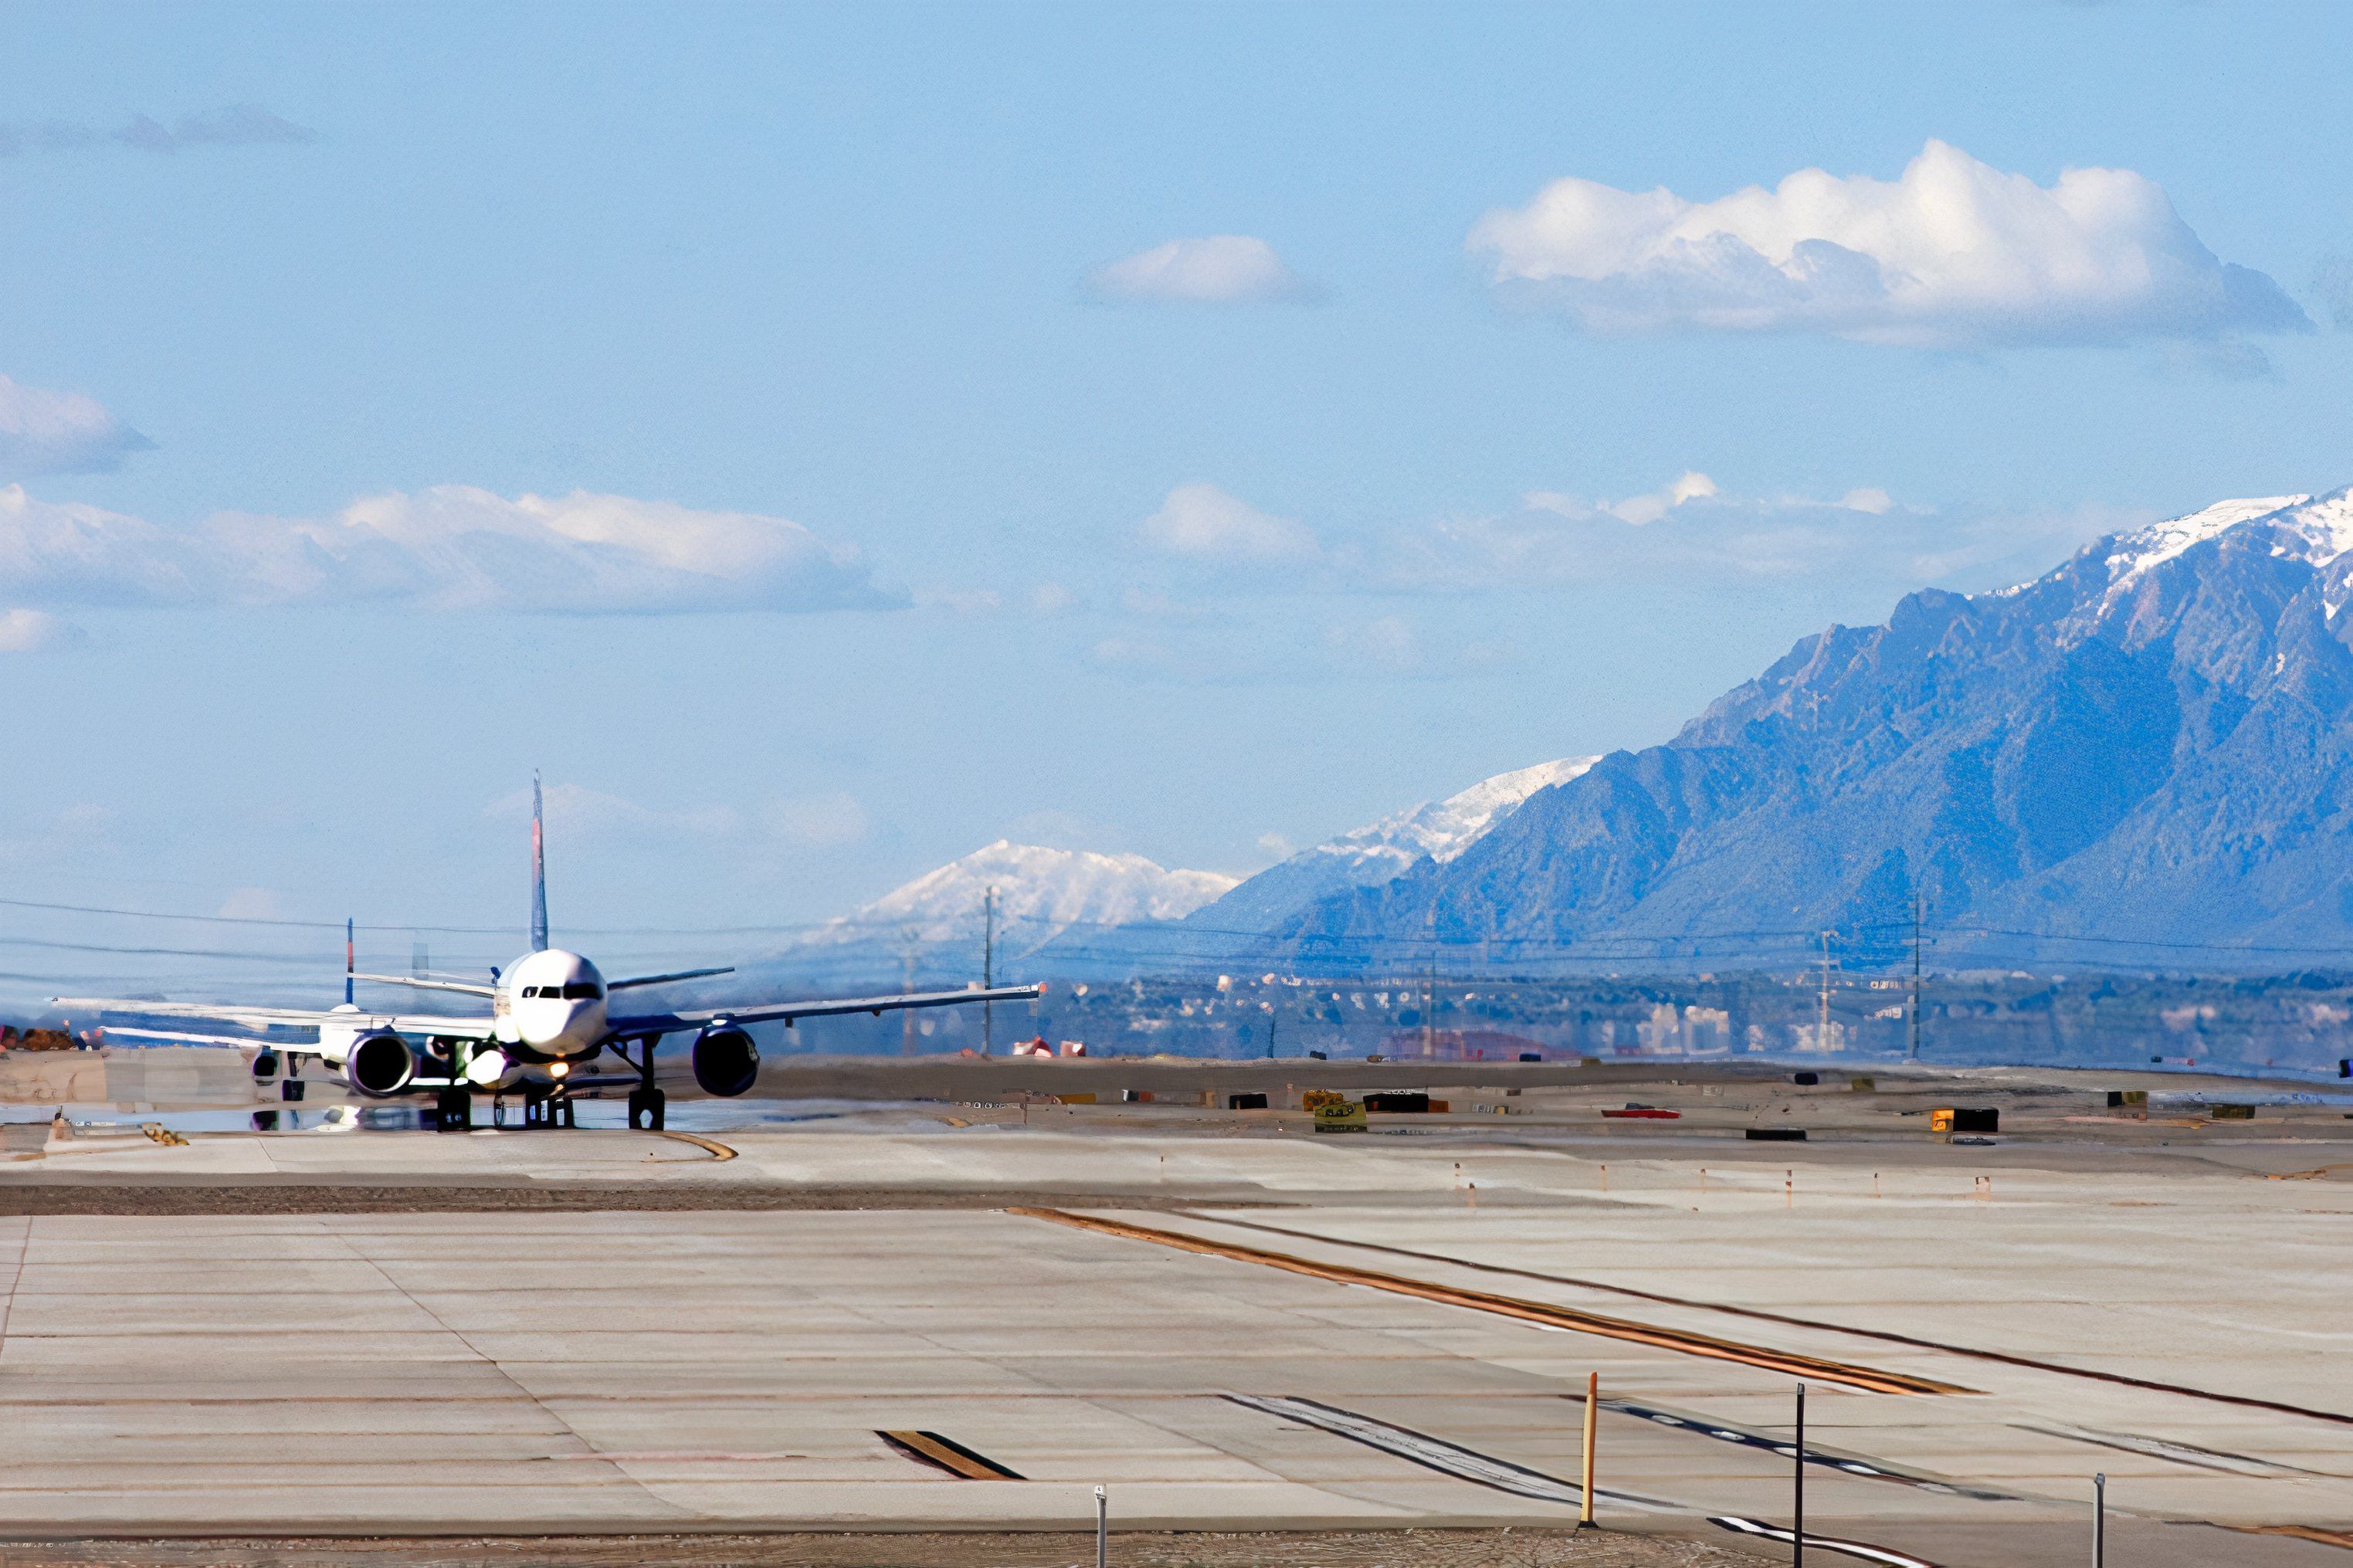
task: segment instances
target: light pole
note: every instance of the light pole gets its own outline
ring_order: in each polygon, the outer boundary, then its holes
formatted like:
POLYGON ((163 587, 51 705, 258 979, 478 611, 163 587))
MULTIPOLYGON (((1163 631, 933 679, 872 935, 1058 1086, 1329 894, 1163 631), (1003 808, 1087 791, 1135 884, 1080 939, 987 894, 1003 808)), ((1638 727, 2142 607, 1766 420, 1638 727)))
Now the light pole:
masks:
POLYGON ((1805 1384, 1799 1383, 1796 1392, 1796 1438, 1794 1447, 1793 1568, 1802 1568, 1805 1545, 1804 1503, 1805 1428, 1805 1384))
POLYGON ((1094 1489, 1097 1516, 1096 1546, 1096 1568, 1108 1568, 1107 1542, 1107 1495, 1105 1487, 1098 1486, 1094 1489))
POLYGON ((2098 1473, 2094 1477, 2094 1510, 2093 1542, 2093 1568, 2105 1568, 2105 1473, 2098 1473))

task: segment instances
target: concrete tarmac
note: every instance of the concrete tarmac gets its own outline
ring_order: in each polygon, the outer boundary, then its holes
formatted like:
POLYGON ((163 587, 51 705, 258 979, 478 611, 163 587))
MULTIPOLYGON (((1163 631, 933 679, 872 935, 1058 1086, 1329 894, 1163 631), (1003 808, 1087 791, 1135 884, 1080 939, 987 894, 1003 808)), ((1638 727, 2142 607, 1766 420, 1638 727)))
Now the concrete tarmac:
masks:
POLYGON ((45 1193, 95 1194, 94 1212, 0 1216, 1 1536, 1073 1530, 1090 1525, 1098 1484, 1125 1531, 1565 1527, 1575 1507, 1462 1476, 1456 1454, 1574 1483, 1586 1374, 1599 1372, 1603 1522, 1775 1558, 1710 1520, 1788 1521, 1792 1356, 1832 1367, 1810 1382, 1809 1527, 1950 1567, 2078 1563, 2088 1557, 2090 1473, 2110 1476, 2112 1563, 2287 1564, 2345 1561, 2340 1546, 2264 1531, 2353 1537, 2353 1387, 2340 1374, 2353 1172, 2281 1136, 2177 1149, 2077 1142, 1990 1147, 1708 1144, 1694 1138, 1503 1140, 1482 1129, 1349 1138, 1127 1123, 1077 1108, 1032 1127, 898 1108, 694 1142, 621 1131, 83 1138, 0 1171, 0 1205, 45 1193), (463 1212, 456 1195, 655 1190, 678 1208, 463 1212), (881 1433, 935 1432, 1022 1479, 968 1480, 910 1457, 881 1433), (295 1188, 354 1193, 353 1212, 201 1212, 295 1188), (1841 1368, 1967 1391, 1894 1394, 1836 1380, 1841 1368), (1158 1237, 997 1208, 1008 1196, 1158 1237), (141 1211, 167 1190, 183 1212, 141 1211))

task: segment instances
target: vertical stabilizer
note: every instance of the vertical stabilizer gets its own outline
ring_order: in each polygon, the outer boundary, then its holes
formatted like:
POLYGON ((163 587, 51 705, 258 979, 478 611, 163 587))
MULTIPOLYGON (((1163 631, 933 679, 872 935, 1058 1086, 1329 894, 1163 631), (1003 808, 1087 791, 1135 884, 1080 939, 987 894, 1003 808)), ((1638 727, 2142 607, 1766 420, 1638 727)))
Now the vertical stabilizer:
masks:
POLYGON ((531 940, 533 952, 544 950, 549 946, 548 920, 545 893, 542 795, 540 776, 535 770, 533 786, 533 810, 532 829, 533 893, 531 940))
POLYGON ((347 916, 346 928, 346 977, 343 1001, 346 1005, 355 1005, 354 987, 355 955, 354 934, 354 921, 347 916))

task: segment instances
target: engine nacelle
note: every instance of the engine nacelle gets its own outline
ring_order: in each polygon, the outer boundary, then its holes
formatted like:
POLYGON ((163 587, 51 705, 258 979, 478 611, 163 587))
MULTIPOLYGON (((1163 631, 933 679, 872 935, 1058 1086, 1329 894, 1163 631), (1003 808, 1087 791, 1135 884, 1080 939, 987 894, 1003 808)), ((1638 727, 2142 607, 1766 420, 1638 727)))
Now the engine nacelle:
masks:
POLYGON ((343 1065, 346 1081, 356 1093, 372 1098, 388 1098, 405 1091, 417 1073, 417 1058, 412 1047, 396 1032, 381 1031, 361 1035, 352 1042, 343 1065))
POLYGON ((695 1038, 691 1053, 692 1072, 697 1083, 706 1093, 722 1097, 738 1097, 753 1087, 757 1076, 759 1058, 755 1043, 746 1030, 732 1024, 721 1023, 707 1026, 695 1038))

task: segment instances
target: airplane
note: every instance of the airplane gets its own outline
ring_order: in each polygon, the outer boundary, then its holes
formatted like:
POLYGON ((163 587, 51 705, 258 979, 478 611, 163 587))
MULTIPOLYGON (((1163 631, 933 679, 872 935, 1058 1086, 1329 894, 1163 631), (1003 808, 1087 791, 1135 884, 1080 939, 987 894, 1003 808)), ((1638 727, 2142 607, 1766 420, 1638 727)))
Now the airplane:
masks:
POLYGON ((254 1046, 289 1058, 290 1077, 299 1078, 300 1058, 314 1056, 338 1070, 356 1095, 380 1100, 432 1093, 442 1129, 470 1127, 473 1094, 522 1092, 526 1124, 575 1125, 574 1097, 582 1091, 628 1086, 630 1127, 663 1130, 667 1098, 655 1083, 655 1044, 666 1035, 692 1031, 691 1068, 698 1086, 714 1096, 740 1096, 756 1082, 760 1056, 747 1026, 811 1017, 1034 1000, 1047 989, 1036 984, 820 1000, 776 1000, 681 1010, 617 1011, 622 993, 733 973, 729 966, 607 980, 588 958, 550 944, 545 889, 543 826, 539 781, 533 777, 531 951, 481 984, 427 977, 355 973, 352 927, 347 921, 344 999, 327 1010, 106 998, 51 998, 57 1007, 104 1016, 207 1019, 252 1029, 314 1028, 317 1043, 289 1046, 241 1037, 117 1027, 109 1032, 254 1046), (359 981, 487 999, 487 1017, 362 1009, 353 992, 359 981), (596 1076, 583 1071, 610 1050, 629 1074, 596 1076))

